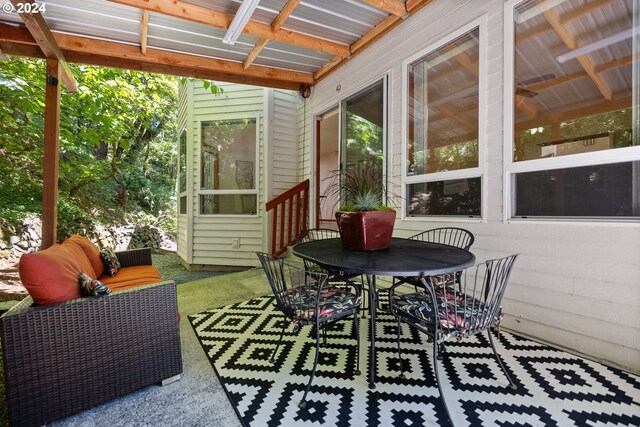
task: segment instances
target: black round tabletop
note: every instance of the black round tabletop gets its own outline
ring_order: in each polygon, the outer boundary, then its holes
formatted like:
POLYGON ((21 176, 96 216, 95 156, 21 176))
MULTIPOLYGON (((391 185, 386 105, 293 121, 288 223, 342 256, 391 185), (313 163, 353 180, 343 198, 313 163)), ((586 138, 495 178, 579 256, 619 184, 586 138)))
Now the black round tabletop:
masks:
POLYGON ((393 238, 389 248, 375 251, 357 251, 343 248, 339 238, 310 241, 298 244, 293 247, 293 253, 302 258, 323 266, 340 270, 350 273, 375 275, 398 276, 415 276, 440 274, 460 270, 473 265, 475 261, 475 256, 467 250, 447 245, 408 239, 393 238))

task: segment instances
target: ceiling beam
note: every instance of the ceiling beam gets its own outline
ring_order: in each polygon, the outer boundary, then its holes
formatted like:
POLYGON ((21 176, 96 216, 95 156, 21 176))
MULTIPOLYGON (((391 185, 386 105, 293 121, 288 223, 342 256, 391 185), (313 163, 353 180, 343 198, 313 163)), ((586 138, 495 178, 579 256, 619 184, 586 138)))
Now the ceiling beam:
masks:
POLYGON ((604 101, 598 104, 591 105, 584 107, 580 106, 583 104, 572 105, 567 108, 550 111, 540 115, 533 120, 517 123, 515 125, 515 131, 521 131, 552 124, 554 122, 564 122, 606 113, 632 107, 632 96, 628 96, 617 99, 604 101))
POLYGON ((560 16, 560 23, 563 24, 570 21, 578 18, 590 13, 595 10, 602 8, 618 0, 599 0, 597 1, 593 1, 582 6, 574 9, 560 16))
POLYGON ((477 136, 478 126, 477 122, 470 120, 460 112, 451 107, 450 105, 443 104, 434 108, 442 113, 447 117, 461 125, 469 131, 476 132, 477 136))
POLYGON ((140 42, 141 49, 141 53, 146 55, 148 36, 148 26, 149 12, 147 11, 142 11, 141 30, 141 44, 140 42))
MULTIPOLYGON (((232 15, 227 14, 178 0, 167 1, 163 0, 108 0, 116 3, 191 21, 227 30, 233 19, 232 15)), ((274 32, 270 26, 250 19, 244 28, 243 33, 265 39, 272 40, 296 46, 331 54, 345 56, 349 55, 349 47, 345 45, 281 28, 274 32)))
MULTIPOLYGON (((545 18, 568 49, 574 50, 579 47, 575 37, 560 21, 560 15, 554 10, 549 9, 542 13, 545 18)), ((611 100, 613 95, 611 90, 602 77, 595 72, 595 67, 589 58, 585 55, 581 55, 576 58, 584 70, 589 76, 602 95, 607 100, 611 100)))
MULTIPOLYGON (((72 63, 140 71, 217 81, 222 81, 291 90, 298 90, 301 83, 233 74, 210 70, 202 70, 173 65, 151 63, 121 58, 116 58, 95 54, 91 54, 62 50, 66 58, 72 63)), ((45 57, 37 46, 4 42, 0 42, 0 46, 8 55, 41 58, 45 57)))
MULTIPOLYGON (((69 92, 77 92, 78 88, 77 83, 70 68, 67 63, 52 33, 42 15, 38 12, 34 13, 20 13, 20 17, 30 33, 44 54, 47 59, 55 59, 59 61, 60 69, 60 78, 69 92)), ((29 3, 33 4, 34 0, 10 0, 16 9, 20 8, 22 4, 29 3)))
MULTIPOLYGON (((603 7, 617 0, 599 0, 588 3, 581 7, 579 7, 560 16, 559 21, 562 25, 573 20, 581 17, 593 11, 603 7)), ((552 29, 551 25, 547 22, 544 22, 519 35, 516 36, 516 43, 520 43, 552 29)))
POLYGON ((276 32, 283 26, 284 22, 288 19, 299 4, 302 0, 289 0, 282 9, 278 15, 274 20, 271 25, 271 31, 276 32))
POLYGON ((262 51, 269 41, 268 39, 261 39, 254 47, 243 63, 243 69, 245 70, 250 67, 253 63, 253 62, 258 56, 262 51))
MULTIPOLYGON (((241 63, 232 62, 184 54, 169 52, 148 48, 146 55, 142 54, 139 47, 112 42, 56 33, 54 37, 58 45, 63 50, 102 57, 106 57, 123 60, 136 61, 149 64, 164 65, 208 72, 242 75, 263 80, 269 80, 293 82, 299 85, 302 83, 313 84, 313 76, 308 73, 296 72, 263 67, 252 67, 248 70, 244 70, 241 63)), ((35 45, 35 40, 25 37, 23 29, 0 23, 0 41, 35 45)))
MULTIPOLYGON (((314 78, 317 82, 343 65, 353 57, 361 52, 405 20, 393 14, 385 19, 371 30, 350 46, 350 56, 346 58, 335 57, 330 61, 314 73, 314 78)), ((407 17, 416 13, 421 9, 429 4, 433 0, 407 0, 406 5, 407 17)))
POLYGON ((389 13, 398 17, 402 17, 406 15, 407 11, 405 8, 405 3, 399 0, 363 0, 363 2, 368 4, 374 7, 385 11, 389 13))
MULTIPOLYGON (((271 30, 275 33, 280 29, 286 20, 293 12, 300 2, 302 0, 289 0, 271 24, 271 30)), ((246 70, 259 55, 267 44, 270 39, 262 38, 256 44, 243 63, 243 68, 246 70)))

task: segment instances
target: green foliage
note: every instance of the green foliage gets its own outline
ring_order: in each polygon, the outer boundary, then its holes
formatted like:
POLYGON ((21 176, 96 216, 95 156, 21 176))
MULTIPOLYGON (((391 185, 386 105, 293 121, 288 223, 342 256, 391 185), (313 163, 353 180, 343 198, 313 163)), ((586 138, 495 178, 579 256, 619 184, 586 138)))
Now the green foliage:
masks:
POLYGON ((348 167, 341 174, 340 170, 333 171, 329 178, 332 182, 328 190, 330 195, 339 197, 347 203, 340 207, 339 210, 348 212, 392 209, 382 204, 383 190, 380 179, 380 174, 376 167, 376 159, 372 157, 367 157, 359 167, 348 167))
MULTIPOLYGON (((76 94, 62 92, 61 101, 59 191, 59 236, 80 230, 93 222, 115 222, 133 218, 132 213, 143 213, 155 218, 175 218, 176 134, 177 94, 178 78, 117 69, 71 65, 80 90, 76 94)), ((0 224, 4 228, 29 213, 39 213, 41 209, 45 69, 43 61, 17 58, 0 63, 0 224)), ((209 84, 211 91, 217 90, 215 85, 209 84)))

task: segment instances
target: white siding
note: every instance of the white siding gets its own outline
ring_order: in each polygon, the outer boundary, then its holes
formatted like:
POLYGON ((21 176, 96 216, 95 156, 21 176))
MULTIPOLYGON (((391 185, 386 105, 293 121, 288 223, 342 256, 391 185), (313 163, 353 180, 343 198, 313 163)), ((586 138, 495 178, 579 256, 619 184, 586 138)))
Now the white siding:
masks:
POLYGON ((298 183, 298 149, 297 145, 298 137, 298 114, 297 93, 283 90, 273 90, 272 102, 271 106, 273 120, 270 134, 272 139, 270 155, 273 159, 271 174, 273 185, 273 196, 281 194, 298 183))
POLYGON ((198 82, 194 86, 194 94, 193 133, 194 137, 193 158, 194 205, 193 248, 193 264, 233 266, 258 266, 255 251, 262 250, 265 182, 264 177, 264 124, 263 109, 265 89, 259 87, 224 83, 217 84, 225 90, 222 95, 214 96, 198 82), (199 215, 198 205, 199 201, 198 194, 199 182, 200 122, 240 116, 247 117, 258 117, 258 151, 259 155, 257 183, 258 189, 258 216, 233 216, 199 215), (240 238, 240 249, 231 249, 232 238, 240 238))
POLYGON ((224 90, 223 95, 215 96, 200 83, 196 82, 181 86, 179 106, 180 124, 185 123, 190 141, 187 164, 189 169, 190 197, 189 214, 185 217, 179 216, 178 227, 179 255, 190 264, 220 266, 258 266, 258 261, 254 252, 268 249, 268 225, 265 219, 265 203, 272 197, 282 193, 297 183, 298 173, 298 98, 295 92, 226 83, 218 83, 224 90), (259 129, 258 150, 259 154, 257 183, 258 187, 258 216, 199 215, 200 157, 200 126, 203 121, 222 119, 231 117, 257 117, 259 129), (234 249, 231 245, 234 238, 240 238, 240 248, 234 249), (186 219, 192 222, 192 232, 186 219), (190 257, 186 248, 192 252, 190 257))
MULTIPOLYGON (((189 94, 191 90, 191 83, 179 84, 179 86, 178 109, 178 114, 177 118, 178 130, 177 152, 179 153, 179 139, 183 129, 186 129, 188 138, 189 129, 187 125, 189 113, 189 94)), ((190 239, 187 237, 188 221, 188 216, 178 214, 177 227, 177 252, 179 257, 184 261, 188 261, 188 247, 190 239)), ((180 196, 177 194, 178 210, 179 208, 180 196)), ((176 193, 178 190, 178 185, 176 182, 176 193)))
POLYGON ((365 83, 390 71, 389 130, 390 178, 395 185, 401 185, 402 134, 402 60, 437 41, 456 29, 485 14, 488 20, 487 120, 487 144, 485 165, 487 187, 484 192, 486 221, 437 222, 425 219, 397 220, 394 235, 407 236, 419 231, 442 226, 457 226, 469 229, 477 238, 472 249, 479 261, 520 252, 504 302, 506 314, 502 326, 640 373, 640 228, 638 224, 596 223, 587 224, 550 222, 527 223, 503 222, 503 33, 504 0, 477 0, 457 1, 435 0, 368 49, 315 86, 311 98, 306 101, 306 118, 299 121, 299 133, 304 135, 304 145, 300 155, 302 180, 310 176, 311 142, 311 120, 313 115, 359 88, 365 83))

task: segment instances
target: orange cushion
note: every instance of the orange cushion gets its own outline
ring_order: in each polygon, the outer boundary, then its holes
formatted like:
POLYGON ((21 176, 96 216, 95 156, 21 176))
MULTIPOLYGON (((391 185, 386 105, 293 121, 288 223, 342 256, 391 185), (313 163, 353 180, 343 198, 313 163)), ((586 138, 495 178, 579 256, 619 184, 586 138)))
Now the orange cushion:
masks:
POLYGON ((162 281, 160 274, 154 266, 145 265, 121 268, 115 276, 111 277, 104 275, 99 278, 99 280, 113 291, 123 290, 145 285, 157 283, 162 281))
POLYGON ((80 272, 82 272, 94 280, 98 278, 94 271, 93 267, 85 254, 84 250, 74 241, 70 241, 68 240, 63 241, 61 245, 62 247, 67 249, 75 258, 80 268, 80 272))
POLYGON ((98 247, 86 237, 76 234, 74 234, 69 238, 65 240, 65 242, 70 241, 78 245, 84 252, 92 267, 95 274, 94 279, 102 275, 104 271, 104 264, 100 256, 100 252, 98 247))
POLYGON ((31 254, 23 254, 20 259, 19 266, 20 279, 36 304, 48 304, 65 301, 82 297, 78 279, 81 269, 72 251, 68 248, 57 244, 45 250, 31 254))

